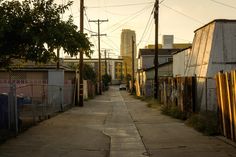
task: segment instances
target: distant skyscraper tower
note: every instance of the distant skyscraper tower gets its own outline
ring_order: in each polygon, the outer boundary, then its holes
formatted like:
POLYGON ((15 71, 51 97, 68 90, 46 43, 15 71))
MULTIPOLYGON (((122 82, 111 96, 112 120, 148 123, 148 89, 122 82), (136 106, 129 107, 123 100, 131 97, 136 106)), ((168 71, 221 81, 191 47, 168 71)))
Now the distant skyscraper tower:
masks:
POLYGON ((135 58, 136 56, 136 36, 135 31, 128 29, 123 29, 121 34, 121 38, 120 53, 121 56, 130 56, 131 58, 132 54, 132 35, 135 43, 135 58))
POLYGON ((120 50, 120 54, 124 60, 123 67, 123 72, 124 76, 127 76, 127 74, 131 75, 132 73, 132 36, 134 40, 134 52, 135 62, 134 67, 135 71, 137 71, 137 67, 136 50, 136 36, 135 31, 128 29, 123 29, 121 35, 121 41, 120 50))

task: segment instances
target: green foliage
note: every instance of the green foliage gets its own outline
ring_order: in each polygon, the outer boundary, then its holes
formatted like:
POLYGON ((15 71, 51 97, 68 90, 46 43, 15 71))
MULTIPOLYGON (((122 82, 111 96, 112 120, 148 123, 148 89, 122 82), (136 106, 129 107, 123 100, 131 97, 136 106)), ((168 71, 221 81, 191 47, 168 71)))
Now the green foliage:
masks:
POLYGON ((204 112, 197 114, 193 114, 186 122, 186 124, 192 127, 198 131, 203 133, 203 134, 212 136, 215 135, 219 135, 219 128, 217 118, 217 114, 214 112, 204 112))
POLYGON ((84 69, 83 74, 83 78, 86 80, 90 80, 94 83, 96 83, 96 73, 93 68, 93 67, 87 64, 84 64, 84 65, 83 69, 84 67, 83 71, 84 69))
POLYGON ((126 79, 128 81, 132 80, 131 79, 131 75, 129 74, 127 74, 126 79))
POLYGON ((64 13, 72 4, 71 0, 66 5, 58 5, 54 3, 54 0, 25 0, 21 2, 12 0, 14 1, 5 1, 0 4, 0 15, 1 13, 0 22, 0 67, 8 67, 11 63, 13 59, 22 59, 45 63, 51 60, 56 58, 54 50, 58 48, 62 48, 68 54, 72 56, 78 55, 78 53, 82 51, 89 57, 92 52, 90 48, 92 45, 89 41, 86 35, 81 33, 77 30, 77 26, 73 24, 73 21, 71 17, 66 21, 62 21, 59 16, 64 13))
POLYGON ((111 81, 111 76, 107 74, 106 74, 102 76, 102 81, 105 87, 109 87, 108 86, 111 81))
POLYGON ((162 114, 164 114, 172 117, 177 119, 186 120, 187 116, 184 112, 180 111, 178 107, 176 106, 172 106, 162 105, 161 110, 162 114))

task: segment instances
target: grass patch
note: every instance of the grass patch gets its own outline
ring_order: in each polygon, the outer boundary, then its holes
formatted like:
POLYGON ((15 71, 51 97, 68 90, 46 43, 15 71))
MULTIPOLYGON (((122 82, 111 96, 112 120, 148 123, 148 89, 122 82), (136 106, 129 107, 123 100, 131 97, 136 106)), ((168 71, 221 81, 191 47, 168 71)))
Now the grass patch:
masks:
POLYGON ((161 112, 162 114, 170 116, 177 119, 186 120, 187 118, 187 114, 179 110, 179 108, 175 106, 171 106, 163 105, 161 107, 161 112))
POLYGON ((194 114, 186 121, 186 125, 193 127, 196 130, 203 133, 205 135, 212 136, 221 134, 220 133, 217 118, 217 114, 214 112, 202 112, 198 114, 194 114))
POLYGON ((134 97, 133 95, 134 98, 145 102, 147 103, 147 107, 152 108, 156 108, 160 107, 160 105, 158 101, 152 97, 140 97, 135 95, 134 97))

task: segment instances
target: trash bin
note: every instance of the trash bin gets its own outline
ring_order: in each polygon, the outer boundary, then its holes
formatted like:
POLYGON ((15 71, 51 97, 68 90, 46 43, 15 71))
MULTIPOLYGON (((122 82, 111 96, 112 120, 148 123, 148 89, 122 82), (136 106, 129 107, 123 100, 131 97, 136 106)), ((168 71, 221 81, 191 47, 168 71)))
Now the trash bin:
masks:
POLYGON ((0 129, 8 129, 8 95, 6 94, 0 94, 0 129))

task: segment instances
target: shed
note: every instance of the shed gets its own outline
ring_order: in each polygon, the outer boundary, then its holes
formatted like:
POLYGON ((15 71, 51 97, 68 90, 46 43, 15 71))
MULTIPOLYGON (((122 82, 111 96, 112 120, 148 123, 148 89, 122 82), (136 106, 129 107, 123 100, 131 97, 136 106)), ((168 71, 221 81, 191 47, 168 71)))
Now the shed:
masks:
POLYGON ((215 80, 214 78, 217 72, 222 71, 229 71, 236 68, 236 20, 217 19, 213 21, 196 30, 194 38, 191 52, 189 56, 189 60, 186 67, 185 76, 197 76, 197 101, 199 105, 199 109, 213 110, 217 110, 217 105, 215 84, 215 80))

